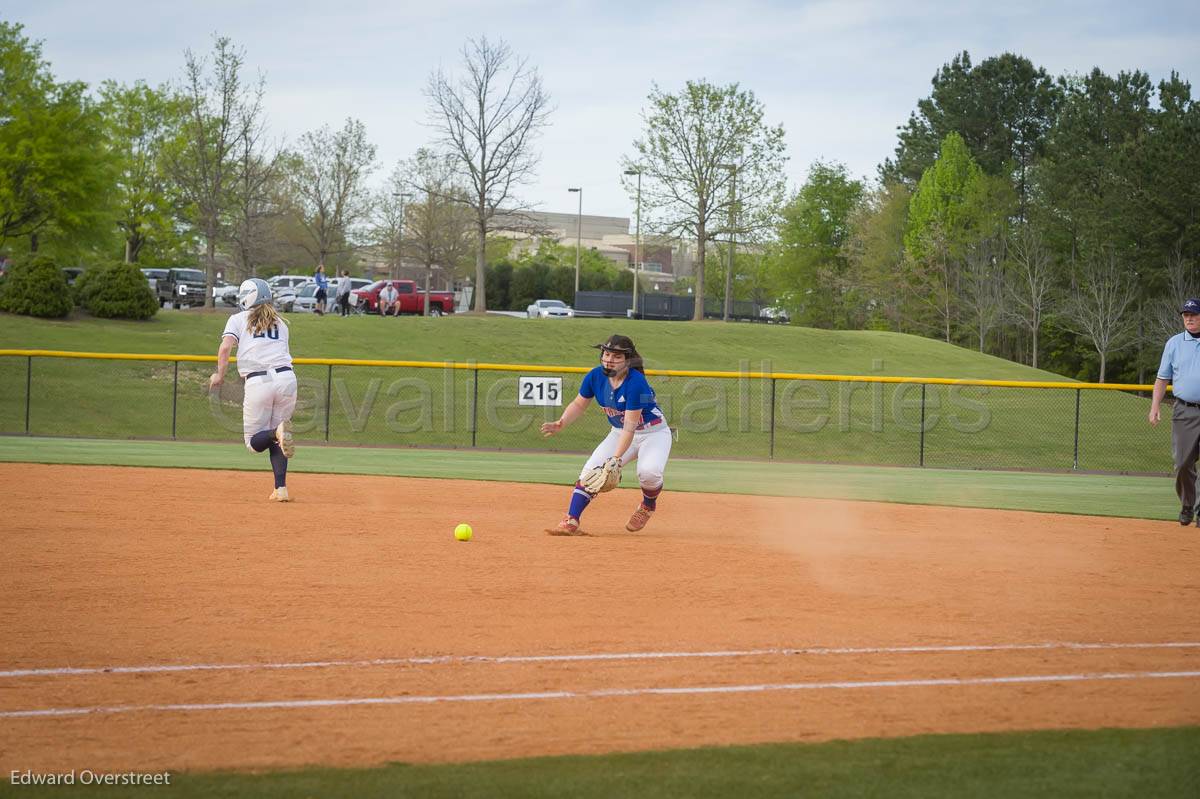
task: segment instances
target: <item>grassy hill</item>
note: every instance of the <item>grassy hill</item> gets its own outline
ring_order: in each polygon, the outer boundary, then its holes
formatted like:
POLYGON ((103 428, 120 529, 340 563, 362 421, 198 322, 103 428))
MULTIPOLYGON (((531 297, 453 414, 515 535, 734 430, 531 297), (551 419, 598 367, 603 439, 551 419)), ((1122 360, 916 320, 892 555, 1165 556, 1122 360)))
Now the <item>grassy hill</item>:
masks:
MULTIPOLYGON (((1060 376, 917 336, 871 331, 831 331, 779 325, 667 322, 605 319, 539 320, 467 315, 440 319, 289 315, 293 355, 298 357, 491 362, 590 366, 597 353, 589 348, 616 331, 634 338, 650 369, 737 370, 743 362, 756 371, 764 360, 777 372, 1039 380, 1066 380, 1060 376)), ((178 354, 215 354, 227 312, 163 311, 149 322, 125 322, 87 318, 53 322, 0 313, 0 347, 178 354)))
MULTIPOLYGON (((945 467, 1071 469, 1075 455, 1075 391, 927 386, 923 437, 920 386, 655 377, 652 384, 678 435, 676 455, 909 465, 945 467)), ((819 330, 789 326, 584 319, 561 321, 466 316, 437 319, 292 315, 289 319, 294 356, 584 366, 597 362, 593 345, 616 331, 633 337, 650 368, 990 379, 1068 381, 1059 376, 928 339, 893 333, 819 330)), ((589 451, 604 427, 589 418, 549 441, 536 435, 536 425, 559 411, 516 407, 514 374, 464 371, 304 366, 298 370, 302 388, 295 421, 302 440, 366 444, 589 451)), ((236 439, 240 432, 240 387, 228 385, 218 402, 206 393, 209 364, 180 364, 177 395, 173 363, 34 360, 30 431, 42 435, 236 439)), ((0 347, 195 355, 215 353, 227 313, 165 311, 146 323, 82 319, 50 322, 0 314, 0 347)), ((1115 392, 1083 392, 1080 397, 1079 469, 1160 472, 1169 469, 1169 426, 1148 427, 1145 398, 1115 392)), ((0 433, 25 431, 25 359, 1 358, 0 363, 0 433)), ((568 397, 578 388, 578 375, 563 375, 568 397)))

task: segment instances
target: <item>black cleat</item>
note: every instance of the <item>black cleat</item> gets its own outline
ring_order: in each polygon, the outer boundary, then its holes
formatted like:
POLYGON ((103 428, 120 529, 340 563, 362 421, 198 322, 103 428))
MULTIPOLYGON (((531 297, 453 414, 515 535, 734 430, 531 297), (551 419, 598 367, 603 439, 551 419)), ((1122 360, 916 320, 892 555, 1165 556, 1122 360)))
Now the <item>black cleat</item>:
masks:
MULTIPOLYGON (((1194 515, 1193 509, 1189 507, 1185 507, 1181 509, 1178 519, 1181 526, 1187 526, 1192 523, 1194 515)), ((1196 523, 1200 526, 1200 520, 1196 523)))

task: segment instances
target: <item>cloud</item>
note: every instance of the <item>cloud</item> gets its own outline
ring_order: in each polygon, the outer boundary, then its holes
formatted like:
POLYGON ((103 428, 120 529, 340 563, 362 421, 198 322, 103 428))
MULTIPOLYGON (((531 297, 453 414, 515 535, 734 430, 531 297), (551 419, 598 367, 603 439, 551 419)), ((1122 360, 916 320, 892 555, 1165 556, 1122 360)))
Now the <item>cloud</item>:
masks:
POLYGON ((895 130, 930 90, 930 79, 940 66, 965 48, 976 61, 1011 50, 1056 73, 1141 68, 1157 80, 1175 68, 1187 79, 1200 80, 1200 5, 1193 2, 1009 2, 911 0, 902 4, 877 0, 802 2, 629 2, 446 0, 442 3, 262 2, 161 3, 133 0, 104 5, 75 1, 9 2, 6 17, 26 24, 28 36, 45 41, 45 52, 59 78, 159 83, 180 77, 184 49, 206 52, 216 31, 246 49, 248 67, 267 76, 266 106, 274 134, 292 138, 323 124, 338 127, 347 116, 361 117, 380 152, 379 178, 434 137, 425 124, 424 84, 433 69, 457 70, 467 36, 502 38, 537 67, 558 108, 538 145, 544 155, 538 181, 525 195, 548 210, 574 210, 565 186, 585 185, 585 211, 614 216, 632 214, 632 203, 619 186, 620 160, 642 128, 640 114, 653 81, 673 92, 690 78, 742 85, 764 101, 768 121, 786 126, 790 153, 789 178, 799 184, 813 159, 842 161, 853 174, 870 176, 895 147, 895 130))

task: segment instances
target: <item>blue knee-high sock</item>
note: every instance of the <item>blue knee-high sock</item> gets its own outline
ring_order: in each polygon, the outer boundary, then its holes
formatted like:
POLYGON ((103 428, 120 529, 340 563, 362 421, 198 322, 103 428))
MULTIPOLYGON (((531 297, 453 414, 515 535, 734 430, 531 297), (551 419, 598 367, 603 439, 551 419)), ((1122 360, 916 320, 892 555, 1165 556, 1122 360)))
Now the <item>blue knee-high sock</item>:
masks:
POLYGON ((269 447, 269 454, 275 481, 275 488, 285 487, 286 483, 287 466, 288 460, 284 455, 277 442, 272 441, 269 447))
POLYGON ((660 484, 657 488, 649 489, 642 487, 643 497, 642 504, 646 506, 649 510, 656 510, 657 497, 661 494, 663 488, 660 484))
POLYGON ((568 511, 568 515, 576 519, 579 519, 593 497, 586 492, 582 485, 577 482, 574 487, 568 511))
POLYGON ((264 452, 275 440, 275 430, 262 430, 252 435, 250 442, 251 448, 256 452, 264 452))
POLYGON ((256 433, 251 437, 250 446, 257 452, 268 451, 275 479, 275 488, 286 486, 287 460, 277 442, 274 430, 264 430, 256 433))

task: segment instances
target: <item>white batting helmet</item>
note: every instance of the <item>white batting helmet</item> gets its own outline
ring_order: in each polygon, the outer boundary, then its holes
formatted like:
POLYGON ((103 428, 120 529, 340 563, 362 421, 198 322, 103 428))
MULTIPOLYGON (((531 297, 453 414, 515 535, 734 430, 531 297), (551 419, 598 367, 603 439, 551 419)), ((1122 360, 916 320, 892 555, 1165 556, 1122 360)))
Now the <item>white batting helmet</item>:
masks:
POLYGON ((272 298, 270 287, 264 280, 257 278, 251 278, 242 283, 238 292, 238 304, 245 311, 259 305, 270 303, 272 298))

